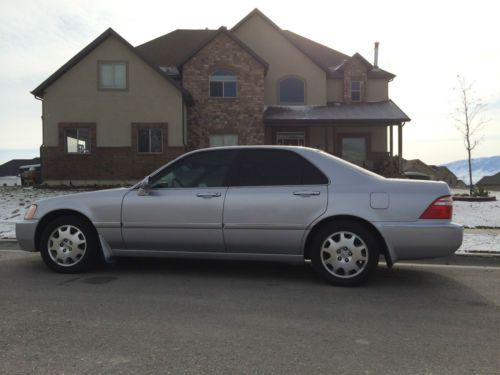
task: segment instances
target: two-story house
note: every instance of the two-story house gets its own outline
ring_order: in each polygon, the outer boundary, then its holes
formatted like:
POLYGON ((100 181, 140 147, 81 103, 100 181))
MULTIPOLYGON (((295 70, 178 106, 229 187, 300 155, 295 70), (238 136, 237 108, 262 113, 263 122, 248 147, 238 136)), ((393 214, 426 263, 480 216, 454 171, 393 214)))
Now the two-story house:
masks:
POLYGON ((107 30, 31 92, 43 103, 42 179, 47 184, 116 184, 136 181, 187 150, 211 146, 264 144, 301 145, 318 148, 380 173, 393 173, 400 163, 392 164, 395 140, 393 128, 398 130, 398 155, 402 156, 402 127, 410 118, 388 97, 388 86, 394 75, 377 67, 377 45, 374 64, 369 62, 357 53, 349 56, 279 27, 256 8, 229 30, 222 27, 217 30, 177 30, 136 47, 132 46, 112 29, 107 30))

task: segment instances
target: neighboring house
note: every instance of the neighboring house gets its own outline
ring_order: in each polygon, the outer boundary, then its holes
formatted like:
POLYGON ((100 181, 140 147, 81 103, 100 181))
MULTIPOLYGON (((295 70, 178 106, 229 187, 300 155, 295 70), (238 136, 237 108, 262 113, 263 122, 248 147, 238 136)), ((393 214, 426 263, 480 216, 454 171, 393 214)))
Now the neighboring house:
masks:
POLYGON ((410 118, 388 97, 388 86, 394 75, 378 67, 376 46, 374 65, 357 53, 349 56, 279 27, 256 8, 231 29, 205 30, 177 30, 134 48, 111 28, 106 31, 31 92, 43 102, 42 177, 45 183, 101 184, 133 182, 175 157, 188 150, 211 146, 261 144, 303 145, 321 149, 372 170, 386 172, 393 161, 394 127, 398 128, 398 155, 402 155, 402 127, 410 118))
POLYGON ((432 167, 426 164, 419 159, 413 159, 411 160, 403 160, 403 167, 402 169, 403 173, 417 173, 422 174, 428 176, 430 180, 436 180, 436 176, 435 171, 432 167))
POLYGON ((488 190, 500 191, 500 172, 499 172, 494 175, 490 176, 485 176, 479 180, 476 184, 477 187, 481 187, 488 190))
POLYGON ((410 160, 403 160, 403 173, 407 175, 416 174, 420 174, 424 176, 428 176, 430 180, 443 181, 447 183, 450 187, 454 188, 458 188, 462 186, 459 181, 456 175, 447 168, 448 167, 442 166, 428 165, 419 159, 414 159, 410 160))
POLYGON ((457 187, 458 185, 458 181, 459 181, 458 177, 445 166, 436 166, 432 165, 431 167, 435 172, 435 179, 439 181, 443 181, 447 183, 450 187, 457 187))
POLYGON ((40 158, 34 158, 32 159, 14 159, 0 165, 0 186, 16 186, 21 185, 20 171, 20 167, 29 164, 40 164, 40 158))

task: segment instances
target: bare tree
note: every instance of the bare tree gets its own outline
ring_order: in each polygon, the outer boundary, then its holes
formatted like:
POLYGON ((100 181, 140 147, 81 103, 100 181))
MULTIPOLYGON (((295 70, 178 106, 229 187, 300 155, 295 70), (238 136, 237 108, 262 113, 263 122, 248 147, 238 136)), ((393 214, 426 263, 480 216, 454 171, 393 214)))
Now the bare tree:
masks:
POLYGON ((467 82, 463 77, 457 75, 458 81, 457 89, 459 97, 459 104, 455 110, 453 116, 456 122, 456 126, 463 137, 464 145, 467 151, 468 157, 469 182, 470 192, 471 196, 473 193, 472 166, 471 158, 472 152, 477 145, 482 141, 482 137, 480 134, 484 127, 487 121, 483 116, 486 106, 480 98, 476 97, 472 84, 467 82))

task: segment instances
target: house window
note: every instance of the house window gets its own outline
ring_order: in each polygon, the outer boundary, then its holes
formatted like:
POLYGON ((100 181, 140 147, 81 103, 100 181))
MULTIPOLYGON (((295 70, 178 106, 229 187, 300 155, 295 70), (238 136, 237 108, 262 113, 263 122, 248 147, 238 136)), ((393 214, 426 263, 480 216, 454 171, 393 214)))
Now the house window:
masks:
POLYGON ((138 131, 138 153, 161 153, 162 151, 163 136, 162 135, 162 129, 158 128, 139 128, 138 131))
POLYGON ((236 76, 233 71, 227 70, 217 70, 209 77, 210 93, 210 97, 227 98, 235 98, 237 94, 237 81, 236 76))
POLYGON ((99 88, 105 90, 127 90, 127 62, 99 62, 99 88))
POLYGON ((214 134, 210 136, 209 144, 211 148, 212 147, 231 146, 238 145, 238 135, 234 134, 214 134))
POLYGON ((351 81, 351 100, 354 101, 361 101, 361 85, 362 87, 361 81, 351 81))
POLYGON ((358 165, 363 166, 366 160, 367 152, 367 141, 366 137, 357 137, 345 136, 341 138, 341 158, 350 162, 358 165))
POLYGON ((305 85, 304 81, 298 78, 291 77, 284 79, 279 82, 279 104, 305 104, 305 85))
POLYGON ((90 154, 91 148, 91 130, 88 128, 69 128, 65 130, 65 141, 66 149, 67 153, 82 154, 90 154))
POLYGON ((303 132, 278 132, 276 135, 276 144, 280 145, 303 146, 305 145, 305 133, 303 132))

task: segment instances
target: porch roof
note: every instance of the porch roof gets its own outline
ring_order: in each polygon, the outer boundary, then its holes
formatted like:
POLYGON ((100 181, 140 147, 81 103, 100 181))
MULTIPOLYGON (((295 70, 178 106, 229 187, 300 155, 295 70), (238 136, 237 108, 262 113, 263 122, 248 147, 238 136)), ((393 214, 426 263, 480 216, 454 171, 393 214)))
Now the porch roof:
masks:
POLYGON ((264 122, 267 124, 287 124, 296 123, 313 125, 318 123, 325 124, 361 123, 365 125, 369 124, 374 125, 395 125, 410 121, 410 118, 391 100, 386 101, 369 103, 332 103, 325 106, 268 106, 264 113, 264 122))

